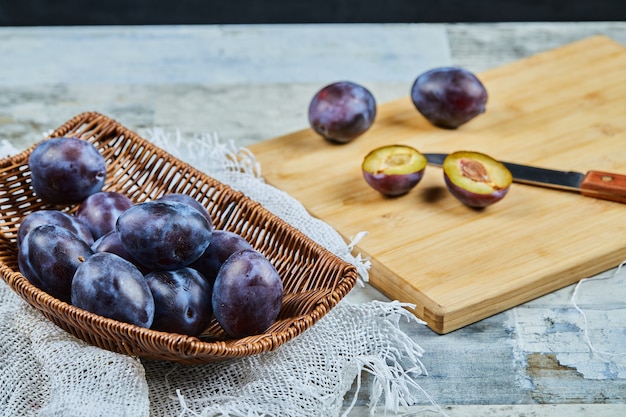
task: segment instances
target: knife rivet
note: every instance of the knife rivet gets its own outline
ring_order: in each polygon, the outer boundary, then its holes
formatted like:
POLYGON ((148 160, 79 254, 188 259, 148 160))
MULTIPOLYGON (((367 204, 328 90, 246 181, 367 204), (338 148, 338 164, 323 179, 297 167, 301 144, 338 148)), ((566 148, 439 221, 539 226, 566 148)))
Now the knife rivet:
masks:
POLYGON ((602 177, 601 175, 601 180, 605 182, 609 182, 613 180, 613 177, 608 175, 603 175, 602 177))

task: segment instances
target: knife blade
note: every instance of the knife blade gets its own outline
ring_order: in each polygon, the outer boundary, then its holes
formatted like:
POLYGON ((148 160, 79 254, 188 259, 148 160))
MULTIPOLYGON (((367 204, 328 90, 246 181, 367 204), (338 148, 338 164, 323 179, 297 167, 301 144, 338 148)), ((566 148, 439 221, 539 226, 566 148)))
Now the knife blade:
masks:
MULTIPOLYGON (((513 181, 518 183, 580 193, 585 196, 622 203, 626 203, 626 175, 595 170, 591 170, 584 173, 573 171, 563 171, 508 162, 499 161, 508 168, 513 177, 513 181)), ((424 153, 430 165, 441 166, 448 154, 444 153, 424 153)))

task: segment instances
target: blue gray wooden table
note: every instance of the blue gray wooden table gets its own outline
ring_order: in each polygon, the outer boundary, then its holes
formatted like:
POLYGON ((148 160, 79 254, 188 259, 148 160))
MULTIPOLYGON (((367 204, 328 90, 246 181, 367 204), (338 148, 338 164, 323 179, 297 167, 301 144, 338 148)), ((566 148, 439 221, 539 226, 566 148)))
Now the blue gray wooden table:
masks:
MULTIPOLYGON (((324 84, 344 78, 369 86, 380 103, 407 95, 413 79, 424 69, 453 63, 477 72, 596 34, 604 34, 626 46, 626 23, 463 24, 217 26, 0 28, 0 139, 22 148, 40 139, 44 133, 82 111, 93 110, 106 114, 135 130, 156 127, 187 132, 217 132, 221 138, 243 146, 307 127, 306 110, 312 94, 324 84)), ((423 326, 407 325, 405 329, 426 351, 423 361, 430 374, 418 382, 452 416, 552 416, 626 416, 626 331, 626 272, 613 270, 581 285, 574 301, 574 285, 441 337, 423 326)), ((354 301, 387 298, 367 285, 348 296, 354 301)), ((366 391, 350 415, 368 415, 366 391)))

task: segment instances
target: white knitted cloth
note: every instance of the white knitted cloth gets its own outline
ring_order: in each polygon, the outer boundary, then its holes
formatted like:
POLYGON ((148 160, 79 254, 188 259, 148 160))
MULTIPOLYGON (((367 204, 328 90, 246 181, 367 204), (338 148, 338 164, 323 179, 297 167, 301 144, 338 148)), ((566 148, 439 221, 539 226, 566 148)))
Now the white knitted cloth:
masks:
MULTIPOLYGON (((0 416, 112 417, 185 416, 266 416, 323 417, 338 416, 356 397, 343 399, 354 383, 360 389, 363 372, 371 373, 369 407, 382 406, 387 410, 402 412, 403 406, 421 404, 432 405, 431 410, 446 415, 419 386, 419 379, 428 376, 420 360, 423 350, 400 329, 399 322, 404 319, 423 325, 398 302, 369 302, 357 305, 343 301, 309 330, 272 352, 227 362, 203 365, 183 365, 167 362, 145 361, 93 347, 71 336, 50 322, 20 299, 5 283, 0 282, 0 416)), ((241 191, 296 227, 325 247, 358 267, 362 281, 367 281, 368 261, 351 254, 352 245, 346 243, 330 226, 310 216, 301 204, 286 194, 264 183, 252 154, 231 144, 220 143, 214 135, 199 135, 189 139, 155 129, 144 133, 150 140, 207 173, 241 191)), ((1 157, 13 153, 10 144, 3 142, 0 146, 1 157)))

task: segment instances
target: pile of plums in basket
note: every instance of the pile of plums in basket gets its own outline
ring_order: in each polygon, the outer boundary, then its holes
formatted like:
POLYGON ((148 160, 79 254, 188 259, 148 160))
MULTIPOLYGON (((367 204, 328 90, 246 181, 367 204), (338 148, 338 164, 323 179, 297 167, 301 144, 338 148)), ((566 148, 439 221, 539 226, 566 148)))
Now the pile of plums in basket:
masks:
POLYGON ((35 147, 29 159, 33 192, 45 202, 57 205, 78 205, 73 214, 53 207, 34 211, 22 218, 17 237, 19 270, 32 284, 54 297, 80 308, 105 317, 155 330, 196 336, 201 335, 214 317, 228 336, 237 338, 262 333, 276 320, 282 303, 283 285, 278 273, 270 261, 241 236, 233 232, 216 229, 206 208, 187 194, 170 193, 150 201, 135 203, 119 192, 102 190, 106 177, 106 162, 94 145, 82 139, 64 137, 45 140, 35 147))

